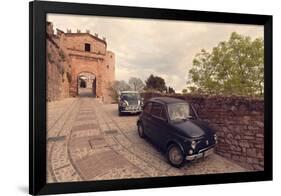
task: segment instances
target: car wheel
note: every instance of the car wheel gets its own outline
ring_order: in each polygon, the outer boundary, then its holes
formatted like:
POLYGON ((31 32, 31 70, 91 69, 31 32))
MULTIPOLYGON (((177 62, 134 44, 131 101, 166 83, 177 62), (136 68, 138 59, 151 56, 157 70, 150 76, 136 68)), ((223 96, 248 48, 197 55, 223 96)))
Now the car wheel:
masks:
POLYGON ((185 161, 183 152, 179 146, 180 145, 175 144, 171 144, 168 148, 167 153, 167 158, 170 164, 175 167, 179 168, 182 167, 185 161))
POLYGON ((138 129, 138 133, 141 138, 145 138, 144 128, 143 127, 142 123, 138 123, 138 127, 137 125, 138 129))
POLYGON ((118 112, 119 116, 122 116, 124 114, 120 111, 118 112))

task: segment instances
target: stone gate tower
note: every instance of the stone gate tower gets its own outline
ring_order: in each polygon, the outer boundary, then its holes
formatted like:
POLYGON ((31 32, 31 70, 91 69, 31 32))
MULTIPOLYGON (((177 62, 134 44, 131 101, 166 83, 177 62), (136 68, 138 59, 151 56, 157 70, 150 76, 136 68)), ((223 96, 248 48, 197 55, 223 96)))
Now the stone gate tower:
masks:
POLYGON ((79 80, 81 77, 85 77, 91 75, 93 94, 95 97, 100 98, 106 103, 111 102, 111 98, 109 95, 109 91, 108 89, 112 83, 115 79, 115 56, 113 52, 107 50, 107 43, 105 38, 99 38, 98 34, 92 35, 88 30, 83 34, 79 29, 75 33, 68 29, 67 32, 57 29, 57 34, 53 36, 53 39, 68 56, 70 60, 71 65, 72 79, 70 85, 69 94, 74 97, 78 96, 79 80))

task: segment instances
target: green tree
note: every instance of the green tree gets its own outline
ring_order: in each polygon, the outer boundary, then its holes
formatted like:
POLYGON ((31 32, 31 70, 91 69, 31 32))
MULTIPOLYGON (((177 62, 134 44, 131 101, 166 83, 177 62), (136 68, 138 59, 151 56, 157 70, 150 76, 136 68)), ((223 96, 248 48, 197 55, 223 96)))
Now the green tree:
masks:
POLYGON ((165 85, 165 80, 162 78, 158 76, 154 76, 152 73, 145 82, 146 86, 145 85, 145 90, 154 90, 162 92, 166 92, 167 90, 166 83, 165 85))
POLYGON ((182 94, 187 94, 188 92, 188 90, 187 89, 183 89, 182 92, 182 94))
POLYGON ((264 91, 264 48, 263 39, 259 38, 252 40, 250 37, 237 34, 238 33, 233 32, 228 41, 220 42, 217 46, 213 48, 211 53, 210 53, 203 49, 197 54, 193 60, 193 64, 192 68, 189 72, 190 79, 188 82, 188 90, 191 92, 213 94, 233 95, 252 96, 262 96, 264 91))
POLYGON ((176 93, 174 89, 173 88, 169 86, 167 89, 167 93, 171 94, 175 94, 176 93))

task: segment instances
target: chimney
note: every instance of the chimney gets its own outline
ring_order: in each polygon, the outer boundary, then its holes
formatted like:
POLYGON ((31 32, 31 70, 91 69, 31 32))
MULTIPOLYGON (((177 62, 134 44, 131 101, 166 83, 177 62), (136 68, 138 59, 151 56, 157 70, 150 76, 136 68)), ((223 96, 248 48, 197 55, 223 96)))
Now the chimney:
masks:
POLYGON ((71 29, 67 29, 67 33, 71 33, 71 29))
POLYGON ((77 33, 81 33, 81 30, 79 29, 77 29, 77 33))
POLYGON ((87 28, 86 33, 90 34, 90 29, 89 31, 87 28))

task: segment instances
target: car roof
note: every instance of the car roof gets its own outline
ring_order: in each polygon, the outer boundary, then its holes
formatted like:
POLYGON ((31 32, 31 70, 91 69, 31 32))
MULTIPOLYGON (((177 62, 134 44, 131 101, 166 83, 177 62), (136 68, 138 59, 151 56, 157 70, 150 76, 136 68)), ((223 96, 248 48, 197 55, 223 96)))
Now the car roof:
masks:
POLYGON ((155 98, 151 98, 149 101, 157 102, 162 103, 168 104, 171 103, 186 103, 186 102, 185 100, 169 97, 153 97, 155 98))
POLYGON ((123 93, 140 93, 137 91, 121 91, 121 95, 123 93))

